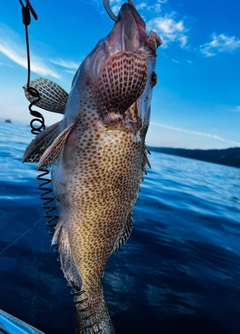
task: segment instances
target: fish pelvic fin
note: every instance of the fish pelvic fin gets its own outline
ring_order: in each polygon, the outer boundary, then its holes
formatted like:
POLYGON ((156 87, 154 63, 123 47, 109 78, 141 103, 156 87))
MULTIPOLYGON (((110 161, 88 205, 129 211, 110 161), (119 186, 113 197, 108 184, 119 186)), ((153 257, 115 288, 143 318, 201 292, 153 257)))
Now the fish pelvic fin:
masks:
POLYGON ((25 151, 23 159, 23 162, 38 162, 43 154, 46 150, 53 142, 56 137, 61 133, 60 126, 61 121, 52 125, 37 135, 33 141, 29 144, 25 151))
POLYGON ((23 87, 25 95, 29 102, 34 103, 37 107, 53 112, 57 113, 64 114, 65 108, 68 98, 69 94, 62 88, 54 82, 45 78, 39 78, 30 82, 29 85, 32 88, 36 89, 39 93, 40 101, 34 102, 37 98, 30 94, 26 86, 23 87))
POLYGON ((44 169, 52 166, 52 165, 57 159, 60 153, 63 149, 68 136, 74 127, 74 123, 71 123, 66 129, 57 136, 41 157, 39 161, 37 169, 44 169))
POLYGON ((58 244, 58 251, 60 255, 61 267, 63 271, 65 277, 69 284, 73 289, 75 291, 80 291, 81 289, 81 278, 76 265, 73 258, 71 250, 70 243, 67 231, 65 226, 64 225, 65 221, 59 221, 55 229, 55 232, 52 241, 52 245, 57 244, 58 244))

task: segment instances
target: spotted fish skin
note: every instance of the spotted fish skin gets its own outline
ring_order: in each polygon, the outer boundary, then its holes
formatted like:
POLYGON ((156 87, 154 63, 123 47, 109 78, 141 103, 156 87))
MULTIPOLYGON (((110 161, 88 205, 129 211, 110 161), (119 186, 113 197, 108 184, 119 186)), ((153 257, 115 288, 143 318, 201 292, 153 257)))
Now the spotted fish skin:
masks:
POLYGON ((99 330, 103 333, 110 334, 115 332, 105 299, 101 281, 107 261, 111 254, 122 246, 131 233, 133 208, 136 202, 141 182, 148 162, 145 139, 149 123, 152 89, 156 82, 155 65, 157 47, 161 44, 161 40, 154 32, 146 33, 144 22, 132 5, 124 3, 120 12, 120 18, 109 35, 105 39, 101 40, 80 66, 74 78, 63 119, 57 126, 57 135, 53 138, 44 144, 45 153, 41 151, 40 158, 33 150, 40 145, 37 141, 30 144, 24 161, 34 161, 29 158, 38 156, 39 168, 52 167, 52 187, 59 214, 59 219, 52 243, 58 243, 61 265, 65 277, 75 292, 84 291, 81 295, 77 294, 75 298, 76 304, 80 310, 76 312, 77 333, 88 333, 87 326, 92 326, 92 334, 99 330))

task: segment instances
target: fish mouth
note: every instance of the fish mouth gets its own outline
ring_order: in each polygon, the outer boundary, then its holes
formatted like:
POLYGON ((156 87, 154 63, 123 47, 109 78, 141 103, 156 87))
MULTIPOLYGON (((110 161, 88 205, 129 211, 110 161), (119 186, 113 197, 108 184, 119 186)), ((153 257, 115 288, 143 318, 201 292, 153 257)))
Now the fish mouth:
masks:
POLYGON ((125 3, 121 8, 118 16, 118 20, 115 25, 108 37, 108 41, 107 42, 110 50, 110 56, 112 56, 118 52, 122 51, 137 52, 145 45, 148 39, 148 35, 146 32, 146 26, 143 20, 135 8, 131 4, 125 3))

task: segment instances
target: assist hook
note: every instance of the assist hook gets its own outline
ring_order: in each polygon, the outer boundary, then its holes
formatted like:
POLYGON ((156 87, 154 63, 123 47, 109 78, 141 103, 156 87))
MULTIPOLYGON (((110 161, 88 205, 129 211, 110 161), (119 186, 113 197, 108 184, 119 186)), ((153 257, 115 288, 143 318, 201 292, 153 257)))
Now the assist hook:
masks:
MULTIPOLYGON (((110 7, 110 0, 103 0, 103 4, 105 8, 106 11, 110 17, 110 18, 116 22, 120 21, 119 20, 119 17, 115 15, 112 11, 110 7)), ((128 3, 131 5, 135 7, 133 2, 132 0, 128 0, 128 3)))

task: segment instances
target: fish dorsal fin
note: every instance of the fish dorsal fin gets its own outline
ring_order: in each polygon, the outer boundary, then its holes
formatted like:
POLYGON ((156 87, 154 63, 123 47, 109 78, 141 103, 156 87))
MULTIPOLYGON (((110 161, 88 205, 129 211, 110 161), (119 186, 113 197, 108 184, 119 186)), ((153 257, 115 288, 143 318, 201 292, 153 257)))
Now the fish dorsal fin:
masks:
POLYGON ((38 162, 41 157, 48 147, 52 144, 54 140, 60 133, 60 125, 61 121, 52 125, 37 135, 35 139, 29 144, 25 151, 23 159, 23 162, 38 162))
MULTIPOLYGON (((69 94, 62 88, 59 85, 52 81, 45 78, 39 78, 30 82, 29 86, 35 89, 39 92, 40 98, 41 98, 39 102, 34 103, 34 105, 38 106, 40 108, 53 112, 64 114, 65 108, 68 98, 69 94)), ((25 86, 22 88, 24 89, 25 95, 29 102, 33 102, 37 99, 28 92, 28 88, 25 86)))
POLYGON ((116 241, 113 248, 112 253, 112 254, 119 250, 124 244, 130 236, 130 235, 132 231, 132 220, 133 222, 132 216, 132 212, 130 212, 127 217, 126 222, 124 229, 122 233, 116 241))
POLYGON ((147 165, 150 169, 151 167, 151 165, 148 158, 147 154, 151 154, 146 145, 145 146, 145 150, 143 154, 143 163, 142 168, 143 174, 147 175, 147 170, 146 172, 147 165))
POLYGON ((143 92, 147 81, 147 62, 145 57, 128 51, 121 51, 109 59, 106 64, 101 70, 95 83, 96 91, 96 99, 98 104, 104 113, 107 112, 113 112, 123 114, 140 96, 143 92))
POLYGON ((39 169, 44 169, 50 167, 55 162, 63 148, 68 136, 73 128, 75 123, 71 123, 66 129, 57 136, 53 142, 47 149, 41 157, 39 161, 38 168, 39 169))

